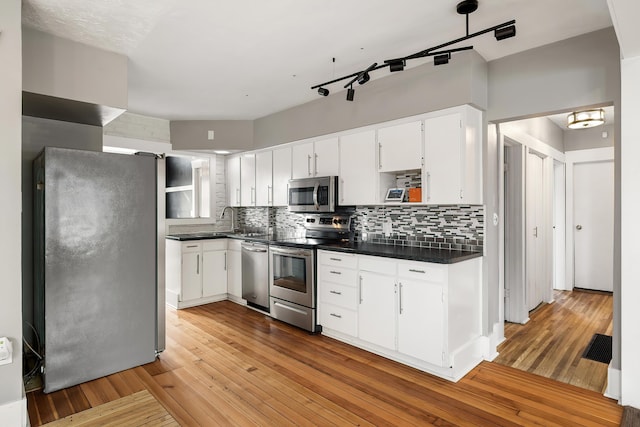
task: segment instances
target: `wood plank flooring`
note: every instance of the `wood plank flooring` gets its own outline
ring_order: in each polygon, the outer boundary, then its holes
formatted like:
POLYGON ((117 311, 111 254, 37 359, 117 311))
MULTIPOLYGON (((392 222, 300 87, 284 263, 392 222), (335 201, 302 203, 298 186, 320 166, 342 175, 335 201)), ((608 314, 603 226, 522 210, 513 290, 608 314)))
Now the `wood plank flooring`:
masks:
POLYGON ((498 351, 500 355, 496 358, 495 362, 566 383, 603 393, 607 385, 607 364, 584 359, 580 356, 595 333, 612 335, 613 321, 613 296, 607 293, 576 290, 572 291, 554 291, 555 303, 546 304, 536 309, 530 316, 530 321, 524 325, 509 323, 505 324, 506 341, 499 346, 498 351))
POLYGON ((37 392, 28 394, 28 407, 32 425, 38 426, 73 413, 147 389, 181 425, 287 426, 346 425, 374 426, 421 425, 457 426, 508 426, 531 425, 558 426, 619 426, 623 408, 600 394, 493 363, 483 362, 458 383, 453 383, 319 335, 312 335, 244 307, 226 301, 178 311, 167 309, 167 348, 155 362, 47 395, 37 392))

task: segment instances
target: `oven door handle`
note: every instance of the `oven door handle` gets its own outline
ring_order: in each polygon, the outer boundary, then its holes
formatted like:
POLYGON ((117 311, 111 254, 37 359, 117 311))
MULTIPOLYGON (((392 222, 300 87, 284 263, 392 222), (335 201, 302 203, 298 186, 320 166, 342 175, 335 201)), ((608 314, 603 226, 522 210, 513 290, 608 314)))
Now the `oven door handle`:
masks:
POLYGON ((270 247, 271 252, 278 254, 292 255, 308 257, 311 256, 311 251, 307 250, 293 249, 287 249, 279 247, 270 247))

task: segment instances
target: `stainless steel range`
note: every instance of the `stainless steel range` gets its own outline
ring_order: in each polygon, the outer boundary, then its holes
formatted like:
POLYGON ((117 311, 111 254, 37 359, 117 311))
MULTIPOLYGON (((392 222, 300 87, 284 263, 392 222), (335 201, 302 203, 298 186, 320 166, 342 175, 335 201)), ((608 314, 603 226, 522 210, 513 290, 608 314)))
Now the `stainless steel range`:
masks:
POLYGON ((323 215, 305 215, 305 238, 281 240, 271 243, 269 247, 270 285, 270 313, 272 317, 312 332, 318 332, 316 313, 317 302, 316 279, 316 250, 319 245, 350 239, 350 216, 337 214, 323 215))

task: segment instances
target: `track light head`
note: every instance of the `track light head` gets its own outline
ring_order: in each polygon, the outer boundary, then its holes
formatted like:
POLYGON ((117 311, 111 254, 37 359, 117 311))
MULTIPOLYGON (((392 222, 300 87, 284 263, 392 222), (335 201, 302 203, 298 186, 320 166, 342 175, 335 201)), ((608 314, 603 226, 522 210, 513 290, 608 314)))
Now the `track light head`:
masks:
POLYGON ((330 92, 328 89, 321 87, 318 90, 318 94, 322 96, 328 96, 330 92))
POLYGON ((510 25, 508 26, 496 29, 494 33, 496 40, 498 41, 513 37, 516 35, 516 29, 515 25, 510 25))
POLYGON ((443 65, 448 63, 451 56, 449 52, 437 55, 434 56, 434 66, 443 65))
POLYGON ((402 59, 402 60, 393 61, 389 63, 389 66, 390 72, 394 72, 403 71, 405 66, 406 66, 406 60, 402 59))
POLYGON ((347 91, 346 101, 353 101, 354 99, 355 91, 354 89, 350 87, 347 91))
POLYGON ((370 76, 368 72, 364 72, 357 80, 357 82, 361 85, 365 84, 366 83, 370 80, 370 76))

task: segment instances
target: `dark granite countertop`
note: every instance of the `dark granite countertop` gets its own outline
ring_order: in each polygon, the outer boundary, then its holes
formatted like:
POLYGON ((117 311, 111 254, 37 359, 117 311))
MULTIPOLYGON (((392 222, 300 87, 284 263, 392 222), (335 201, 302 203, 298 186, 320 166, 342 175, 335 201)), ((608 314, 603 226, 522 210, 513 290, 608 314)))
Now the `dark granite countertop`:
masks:
POLYGON ((326 244, 318 246, 318 249, 331 250, 341 252, 409 260, 435 263, 446 264, 451 264, 483 256, 482 253, 478 252, 456 250, 425 248, 365 243, 339 242, 341 243, 326 244))
POLYGON ((399 259, 446 264, 450 264, 483 256, 480 252, 400 246, 368 243, 341 242, 331 243, 322 243, 316 246, 297 243, 295 240, 282 240, 278 236, 255 233, 209 232, 199 232, 197 233, 190 233, 167 235, 167 239, 182 241, 205 240, 212 239, 231 238, 279 245, 281 246, 304 247, 315 247, 319 249, 330 250, 341 252, 384 257, 399 259))

